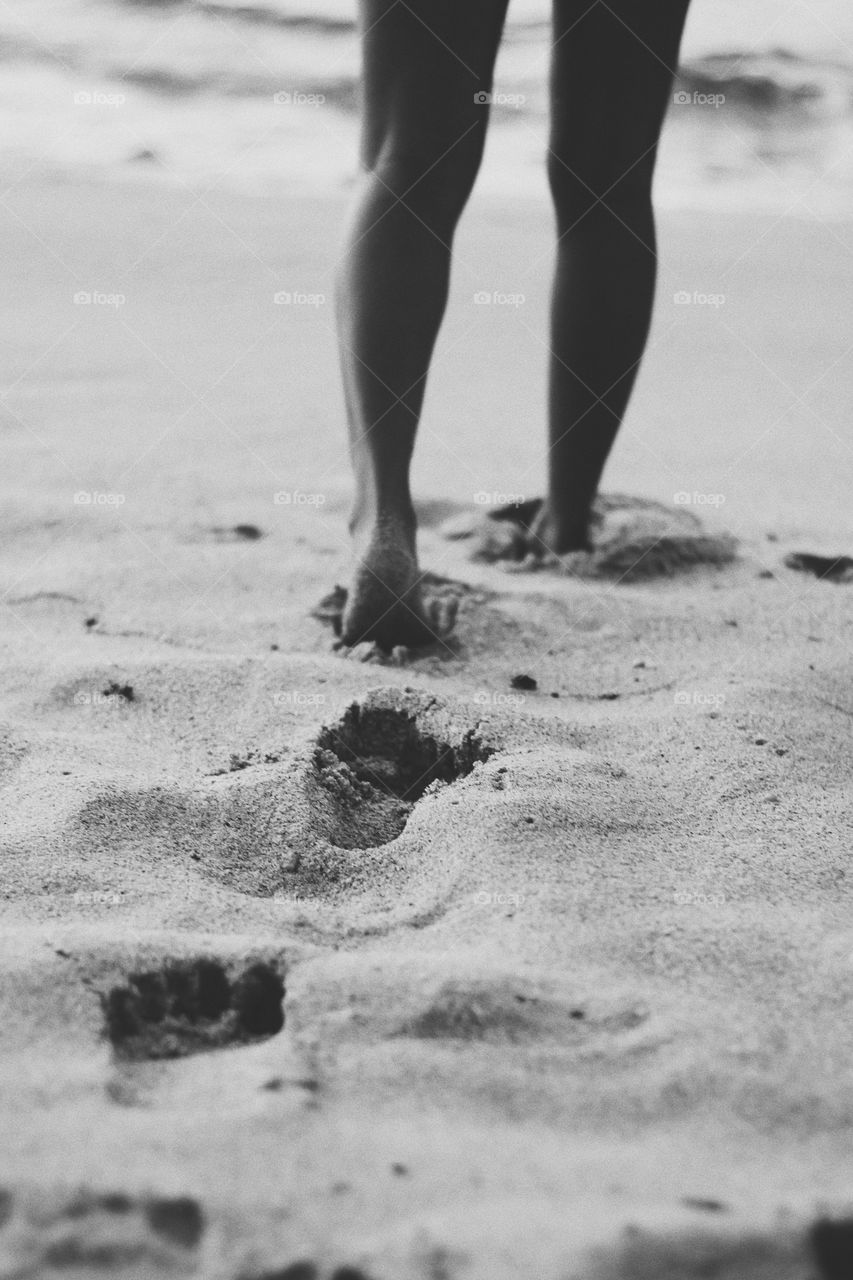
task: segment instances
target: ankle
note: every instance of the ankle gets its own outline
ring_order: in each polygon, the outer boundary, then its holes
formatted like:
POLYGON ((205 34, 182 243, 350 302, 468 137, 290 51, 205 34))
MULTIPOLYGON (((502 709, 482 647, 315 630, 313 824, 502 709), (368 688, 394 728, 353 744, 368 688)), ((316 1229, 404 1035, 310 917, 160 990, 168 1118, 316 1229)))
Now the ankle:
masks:
POLYGON ((575 551, 589 551, 593 549, 590 529, 591 523, 591 513, 587 512, 579 519, 576 507, 570 511, 562 510, 546 498, 541 511, 535 532, 552 550, 559 554, 565 554, 575 551))
POLYGON ((410 506, 364 509, 353 513, 349 522, 349 531, 357 547, 362 546, 370 542, 393 543, 414 554, 416 541, 417 523, 414 511, 410 506))

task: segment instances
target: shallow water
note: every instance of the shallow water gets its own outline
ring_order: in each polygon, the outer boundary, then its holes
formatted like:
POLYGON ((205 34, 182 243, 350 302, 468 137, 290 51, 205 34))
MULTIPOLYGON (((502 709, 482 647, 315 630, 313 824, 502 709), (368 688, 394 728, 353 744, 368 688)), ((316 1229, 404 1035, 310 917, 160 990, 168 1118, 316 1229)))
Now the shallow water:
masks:
MULTIPOLYGON (((0 93, 0 165, 13 182, 36 166, 124 179, 155 173, 170 181, 221 185, 250 191, 345 184, 355 172, 358 57, 354 0, 28 0, 0 12, 0 55, 5 63, 0 93)), ((681 98, 673 103, 661 158, 657 197, 665 205, 809 210, 823 216, 847 216, 853 205, 853 9, 838 0, 809 0, 780 7, 772 0, 694 0, 683 48, 681 98)), ((507 32, 499 60, 493 118, 497 127, 481 184, 507 193, 544 194, 542 167, 546 130, 549 5, 540 0, 511 0, 507 32)))

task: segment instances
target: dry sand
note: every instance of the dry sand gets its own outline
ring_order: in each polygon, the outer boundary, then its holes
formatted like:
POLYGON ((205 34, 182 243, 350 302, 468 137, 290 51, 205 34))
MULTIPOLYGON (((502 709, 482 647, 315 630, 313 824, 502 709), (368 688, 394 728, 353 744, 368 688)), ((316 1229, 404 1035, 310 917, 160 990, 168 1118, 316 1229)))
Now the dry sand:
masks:
POLYGON ((790 220, 668 220, 655 344, 608 483, 671 502, 675 492, 724 495, 707 522, 741 538, 737 563, 660 581, 615 584, 469 562, 465 543, 441 540, 438 524, 471 508, 474 493, 536 493, 540 472, 547 210, 479 204, 466 223, 418 461, 425 564, 466 584, 454 641, 422 657, 338 653, 310 608, 345 572, 346 464, 328 306, 273 304, 274 291, 327 294, 341 201, 193 200, 165 188, 50 185, 9 194, 3 212, 4 437, 8 461, 0 570, 4 603, 0 1121, 0 1277, 197 1276, 212 1280, 687 1280, 835 1280, 852 1275, 853 963, 850 877, 850 590, 783 567, 790 550, 851 551, 849 399, 839 363, 850 344, 851 227, 790 220), (525 316, 469 303, 478 289, 526 293, 525 316), (725 309, 668 302, 676 290, 726 294, 725 309), (124 305, 72 303, 76 291, 125 295, 124 305))

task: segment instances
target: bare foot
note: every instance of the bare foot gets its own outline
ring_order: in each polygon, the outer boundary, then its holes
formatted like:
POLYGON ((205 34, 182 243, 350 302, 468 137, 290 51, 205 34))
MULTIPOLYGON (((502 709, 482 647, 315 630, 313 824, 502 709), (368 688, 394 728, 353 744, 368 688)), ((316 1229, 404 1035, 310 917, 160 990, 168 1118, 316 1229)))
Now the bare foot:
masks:
POLYGON ((525 505, 531 508, 523 523, 525 555, 547 559, 577 552, 591 552, 593 548, 589 530, 590 524, 598 519, 595 515, 580 522, 573 522, 555 513, 546 499, 534 500, 525 505))
POLYGON ((443 640, 453 630, 459 601, 455 597, 429 598, 423 589, 424 577, 418 567, 413 538, 405 529, 391 522, 375 528, 363 546, 352 580, 343 614, 341 636, 345 644, 352 645, 371 640, 381 648, 389 651, 397 645, 418 648, 443 640))
POLYGON ((589 521, 578 523, 558 518, 551 509, 547 500, 537 498, 497 508, 487 513, 487 523, 483 521, 477 529, 478 547, 475 558, 489 560, 506 560, 530 563, 534 561, 546 562, 571 553, 593 551, 589 528, 600 519, 595 512, 589 521))
POLYGON ((651 500, 616 494, 599 494, 587 525, 581 529, 556 521, 545 500, 537 499, 492 510, 487 515, 449 522, 444 533, 450 539, 472 538, 472 558, 489 562, 509 561, 511 567, 527 571, 553 565, 575 575, 627 580, 673 574, 697 564, 722 565, 736 558, 736 540, 724 531, 706 530, 695 514, 683 505, 668 507, 651 500))

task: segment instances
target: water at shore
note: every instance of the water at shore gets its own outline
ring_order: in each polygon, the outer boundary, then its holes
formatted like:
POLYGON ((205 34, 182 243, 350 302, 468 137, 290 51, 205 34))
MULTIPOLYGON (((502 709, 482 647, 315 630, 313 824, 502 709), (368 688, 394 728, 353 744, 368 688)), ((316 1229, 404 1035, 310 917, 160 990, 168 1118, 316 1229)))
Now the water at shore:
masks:
MULTIPOLYGON (((358 55, 354 0, 29 0, 0 16, 0 55, 5 63, 0 99, 0 164, 12 182, 35 167, 119 178, 156 174, 167 180, 256 191, 341 185, 353 177, 356 151, 358 55)), ((695 0, 684 43, 681 73, 661 155, 657 198, 665 205, 728 208, 751 207, 845 217, 853 205, 853 12, 836 0, 791 4, 781 13, 767 0, 752 0, 748 10, 730 0, 695 0)), ((493 135, 481 184, 508 194, 544 195, 542 164, 546 127, 549 6, 541 0, 513 0, 497 76, 493 135)))

